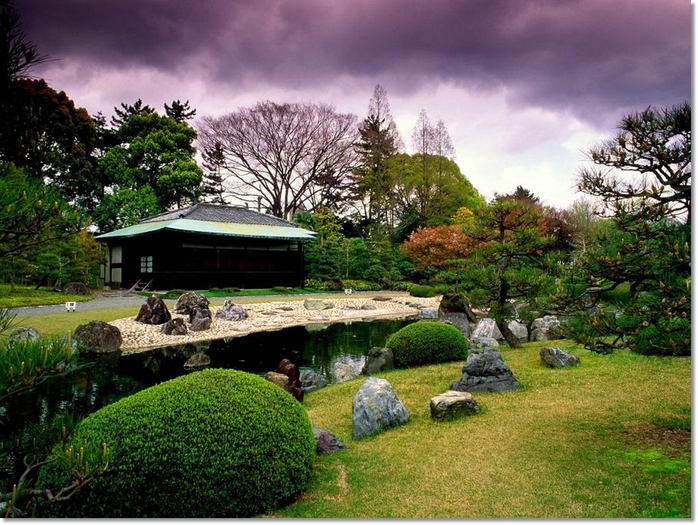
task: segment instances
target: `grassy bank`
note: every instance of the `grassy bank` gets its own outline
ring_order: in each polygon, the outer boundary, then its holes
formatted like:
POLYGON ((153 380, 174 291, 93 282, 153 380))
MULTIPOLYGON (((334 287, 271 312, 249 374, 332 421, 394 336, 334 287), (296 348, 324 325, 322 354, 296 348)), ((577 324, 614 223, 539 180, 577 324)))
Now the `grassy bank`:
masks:
POLYGON ((91 300, 93 296, 63 294, 65 293, 55 291, 50 288, 42 287, 38 289, 34 287, 16 285, 12 286, 8 284, 0 284, 0 308, 11 308, 60 304, 70 301, 82 302, 91 300))
POLYGON ((280 517, 371 518, 462 518, 689 517, 691 509, 690 439, 691 401, 691 363, 689 358, 655 358, 620 352, 605 357, 574 348, 583 363, 576 369, 554 370, 543 367, 539 359, 540 342, 515 350, 501 350, 523 388, 519 391, 501 394, 473 394, 482 409, 482 414, 450 423, 437 423, 430 419, 429 398, 443 391, 461 375, 462 362, 380 374, 391 383, 410 414, 410 423, 370 438, 354 441, 351 436, 351 400, 361 384, 362 378, 309 393, 304 402, 313 425, 327 429, 348 445, 348 450, 318 459, 313 487, 295 504, 273 515, 280 517))

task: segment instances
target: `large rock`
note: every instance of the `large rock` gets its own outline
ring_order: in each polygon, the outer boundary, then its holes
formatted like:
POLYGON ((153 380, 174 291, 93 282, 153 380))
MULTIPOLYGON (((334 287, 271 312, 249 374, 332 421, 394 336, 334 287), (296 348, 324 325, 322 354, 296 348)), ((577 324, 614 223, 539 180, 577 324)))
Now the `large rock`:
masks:
POLYGON ((479 349, 490 348, 499 346, 499 342, 495 339, 491 337, 477 337, 470 340, 472 348, 479 349))
POLYGON ((540 354, 541 361, 547 366, 553 368, 560 368, 580 365, 580 360, 576 355, 562 351, 557 347, 545 347, 541 349, 540 354))
POLYGON ((498 328, 494 319, 490 318, 482 318, 478 323, 471 333, 471 338, 476 339, 482 337, 492 338, 496 340, 502 340, 503 336, 498 328))
POLYGON ((438 319, 439 315, 438 308, 420 308, 419 315, 419 319, 434 320, 438 319))
POLYGON ((200 331, 204 331, 210 329, 212 322, 211 311, 207 308, 196 308, 191 316, 190 321, 190 328, 192 332, 200 331))
POLYGON ((390 383, 384 379, 372 377, 365 379, 353 400, 353 437, 357 439, 371 435, 389 428, 406 423, 410 419, 407 410, 399 399, 390 383))
POLYGON ((515 320, 513 320, 508 323, 508 327, 512 334, 517 338, 519 342, 528 342, 528 330, 525 325, 515 320))
POLYGON ((366 361, 361 371, 361 375, 373 375, 382 371, 394 369, 394 357, 393 352, 390 348, 374 347, 369 350, 366 359, 366 361))
POLYGON ((95 320, 86 324, 78 326, 75 330, 73 337, 74 344, 78 351, 82 352, 105 353, 120 352, 120 347, 122 343, 122 338, 120 330, 116 327, 102 321, 95 320))
POLYGON ((159 325, 170 321, 172 318, 167 306, 160 296, 152 294, 141 307, 139 312, 135 320, 144 324, 159 325))
POLYGON ((282 359, 277 368, 276 372, 285 375, 288 379, 287 385, 285 389, 299 401, 303 402, 304 392, 300 378, 300 374, 297 366, 287 359, 282 359))
POLYGON ((471 332, 469 319, 467 314, 463 312, 447 312, 440 314, 439 320, 446 323, 450 324, 456 327, 464 336, 467 340, 470 336, 470 332, 471 332))
POLYGON ((334 363, 332 371, 332 382, 336 384, 348 381, 357 377, 361 374, 365 362, 363 359, 358 361, 348 360, 344 362, 339 361, 334 363))
POLYGON ((232 321, 241 321, 247 319, 248 315, 244 308, 242 306, 233 304, 229 299, 226 299, 222 308, 216 312, 216 318, 221 319, 232 321))
POLYGON ((310 369, 305 369, 300 374, 300 378, 301 386, 305 392, 309 392, 326 386, 327 385, 327 381, 324 376, 315 371, 310 369))
POLYGON ((78 282, 71 282, 66 284, 62 292, 69 295, 91 295, 91 290, 86 284, 78 282))
POLYGON ((166 335, 187 335, 188 331, 187 327, 183 319, 179 318, 173 318, 162 325, 161 332, 166 335))
POLYGON ((514 376, 508 365, 504 362, 500 353, 494 350, 486 348, 482 351, 473 350, 467 359, 462 371, 461 379, 452 383, 451 390, 470 392, 480 391, 485 392, 501 392, 519 389, 520 385, 514 376))
POLYGON ((317 454, 322 455, 331 454, 346 449, 346 445, 342 442, 336 439, 334 435, 320 428, 313 428, 314 438, 315 436, 316 450, 317 454))
POLYGON ((186 292, 179 297, 175 303, 173 309, 175 313, 188 315, 192 316, 196 309, 209 309, 210 301, 203 295, 197 292, 191 291, 190 292, 186 292))
POLYGON ((279 373, 274 371, 270 371, 265 374, 265 379, 275 384, 284 390, 288 391, 289 378, 284 374, 279 373))
POLYGON ((307 310, 314 311, 319 311, 327 309, 331 309, 334 308, 334 304, 329 301, 318 299, 306 299, 304 302, 304 306, 307 310))
POLYGON ((432 419, 436 421, 448 421, 465 416, 476 414, 480 411, 479 406, 470 393, 468 392, 450 390, 446 392, 434 397, 430 401, 430 410, 432 419))
POLYGON ((555 316, 547 315, 545 316, 534 320, 531 326, 531 341, 545 341, 564 338, 564 332, 557 317, 555 316))
POLYGON ((11 330, 9 337, 9 342, 19 342, 32 341, 40 339, 40 335, 38 331, 34 328, 30 327, 19 327, 11 330))
POLYGON ((195 370, 203 368, 210 365, 211 361, 210 357, 206 353, 202 352, 197 352, 188 358, 184 365, 184 370, 195 370))

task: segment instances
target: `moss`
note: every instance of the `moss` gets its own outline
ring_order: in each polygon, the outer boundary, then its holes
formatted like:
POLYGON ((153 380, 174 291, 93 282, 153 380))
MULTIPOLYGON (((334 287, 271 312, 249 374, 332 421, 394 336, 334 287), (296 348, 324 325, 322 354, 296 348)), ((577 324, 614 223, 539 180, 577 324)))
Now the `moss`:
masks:
MULTIPOLYGON (((234 370, 209 369, 177 378, 142 391, 101 409, 87 417, 77 427, 73 441, 106 442, 113 453, 109 468, 68 501, 60 504, 41 502, 37 508, 39 517, 246 517, 273 510, 290 501, 309 484, 315 453, 315 444, 311 426, 303 407, 283 390, 258 376, 234 370)), ((71 478, 56 462, 43 467, 36 486, 51 488, 64 486, 71 478)))
POLYGON ((390 337, 385 346, 393 350, 396 367, 416 366, 434 363, 462 360, 468 356, 468 347, 464 335, 455 327, 447 323, 432 321, 421 321, 404 327, 390 337))

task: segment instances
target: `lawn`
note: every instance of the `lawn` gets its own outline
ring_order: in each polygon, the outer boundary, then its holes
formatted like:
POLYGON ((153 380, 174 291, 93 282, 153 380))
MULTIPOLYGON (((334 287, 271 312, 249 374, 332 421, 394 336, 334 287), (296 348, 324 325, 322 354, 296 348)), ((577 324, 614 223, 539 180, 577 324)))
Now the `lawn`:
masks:
POLYGON ((646 357, 622 351, 604 357, 567 345, 583 360, 579 368, 554 370, 544 367, 539 360, 540 343, 531 343, 518 350, 502 349, 503 354, 523 388, 513 393, 474 393, 482 414, 447 423, 437 423, 430 419, 429 400, 460 377, 462 362, 379 374, 391 383, 411 416, 408 424, 360 441, 351 438, 351 402, 363 378, 308 393, 304 400, 312 425, 330 430, 349 447, 346 451, 317 458, 313 485, 296 503, 273 514, 277 517, 370 518, 556 518, 691 517, 690 423, 691 419, 691 359, 646 357))

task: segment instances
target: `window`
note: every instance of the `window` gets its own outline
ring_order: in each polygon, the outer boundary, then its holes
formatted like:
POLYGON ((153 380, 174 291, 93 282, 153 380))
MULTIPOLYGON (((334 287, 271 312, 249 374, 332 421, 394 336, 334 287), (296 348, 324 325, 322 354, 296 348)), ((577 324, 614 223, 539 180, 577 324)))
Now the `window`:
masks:
POLYGON ((151 256, 142 256, 140 262, 140 269, 141 273, 152 273, 153 271, 153 257, 151 256))

